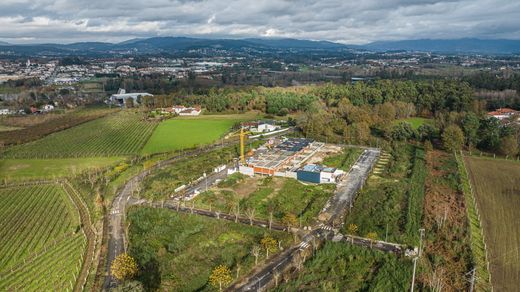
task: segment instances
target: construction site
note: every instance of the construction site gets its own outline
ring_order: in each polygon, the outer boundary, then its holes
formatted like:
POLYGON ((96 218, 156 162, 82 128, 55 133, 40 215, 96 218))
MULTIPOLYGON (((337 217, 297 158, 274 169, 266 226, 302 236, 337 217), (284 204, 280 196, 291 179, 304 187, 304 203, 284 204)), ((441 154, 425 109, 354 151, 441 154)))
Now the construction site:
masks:
POLYGON ((252 176, 256 175, 273 176, 292 178, 311 183, 336 183, 344 173, 342 170, 323 166, 318 164, 327 156, 341 152, 341 147, 335 145, 318 142, 305 138, 272 138, 265 144, 250 153, 247 157, 243 153, 241 156, 241 162, 238 171, 245 175, 252 176))

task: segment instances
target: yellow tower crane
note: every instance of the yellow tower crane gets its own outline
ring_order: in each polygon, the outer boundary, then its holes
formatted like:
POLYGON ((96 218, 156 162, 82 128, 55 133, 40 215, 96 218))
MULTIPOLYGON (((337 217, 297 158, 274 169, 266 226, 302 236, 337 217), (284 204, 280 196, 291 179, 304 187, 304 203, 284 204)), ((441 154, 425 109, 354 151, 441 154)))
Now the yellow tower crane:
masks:
POLYGON ((245 156, 245 142, 246 134, 243 127, 241 127, 240 132, 240 160, 242 164, 244 164, 246 163, 245 156))

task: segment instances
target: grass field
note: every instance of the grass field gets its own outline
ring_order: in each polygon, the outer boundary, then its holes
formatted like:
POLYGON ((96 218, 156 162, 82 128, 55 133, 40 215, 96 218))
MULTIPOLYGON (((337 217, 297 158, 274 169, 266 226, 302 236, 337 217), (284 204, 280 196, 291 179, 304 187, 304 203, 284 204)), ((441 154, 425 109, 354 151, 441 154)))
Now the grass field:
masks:
MULTIPOLYGON (((216 291, 207 281, 213 268, 221 264, 230 267, 234 280, 239 266, 239 276, 245 275, 254 266, 254 258, 251 253, 252 245, 258 245, 266 233, 281 241, 283 247, 287 247, 292 241, 290 233, 270 232, 266 229, 253 227, 236 223, 199 216, 176 213, 170 210, 143 208, 134 208, 129 211, 128 218, 131 222, 130 229, 130 240, 129 253, 138 261, 140 269, 139 279, 149 290, 172 291, 216 291)), ((265 252, 262 251, 259 261, 265 260, 265 252)))
POLYGON ((414 130, 417 130, 423 124, 432 122, 432 120, 430 119, 418 117, 412 117, 410 118, 409 118, 397 120, 393 123, 403 122, 407 122, 410 123, 410 124, 414 130))
POLYGON ((334 185, 305 185, 294 179, 271 177, 263 178, 257 177, 251 178, 247 177, 233 185, 227 185, 225 181, 218 187, 212 189, 197 196, 194 201, 196 205, 202 208, 209 209, 211 203, 212 209, 216 209, 230 214, 236 204, 239 204, 241 210, 255 209, 255 218, 267 220, 271 209, 273 212, 274 222, 281 222, 285 214, 290 213, 294 214, 302 224, 307 225, 313 222, 326 201, 332 196, 334 189, 334 185))
POLYGON ((39 291, 46 290, 63 291, 69 289, 75 282, 76 273, 80 267, 85 244, 85 237, 79 229, 80 223, 77 211, 72 203, 61 187, 54 185, 43 185, 39 186, 0 188, 0 291, 39 291))
POLYGON ((154 130, 156 123, 143 120, 143 118, 140 114, 126 111, 113 114, 106 117, 94 120, 66 130, 55 133, 33 142, 9 148, 4 154, 7 158, 51 158, 117 156, 138 154, 154 130))
POLYGON ((488 158, 465 157, 465 163, 469 174, 480 213, 480 217, 488 250, 493 287, 495 291, 517 291, 520 277, 520 227, 517 222, 520 217, 520 163, 512 161, 486 159, 488 158))
POLYGON ((75 158, 53 159, 10 159, 0 160, 0 179, 17 180, 26 179, 63 177, 66 176, 89 169, 102 168, 114 164, 124 158, 118 157, 95 157, 93 158, 75 158))
POLYGON ((0 125, 0 132, 3 132, 16 130, 23 129, 20 127, 16 127, 10 126, 0 125))
POLYGON ((318 250, 315 256, 305 263, 304 267, 298 274, 295 279, 284 282, 272 290, 281 292, 290 291, 410 291, 410 278, 412 271, 411 261, 401 260, 394 255, 370 250, 366 248, 354 246, 344 243, 326 242, 322 249, 318 250))
POLYGON ((346 222, 344 232, 348 232, 346 228, 349 224, 355 224, 359 227, 357 234, 363 236, 371 232, 375 232, 379 239, 402 243, 418 245, 418 230, 417 226, 420 222, 422 208, 425 168, 421 149, 417 149, 410 145, 397 145, 390 153, 384 155, 374 169, 374 173, 367 181, 364 187, 357 196, 350 214, 346 215, 346 222))
POLYGON ((194 146, 208 144, 223 136, 238 120, 232 119, 181 119, 176 118, 161 122, 155 130, 148 142, 143 149, 143 153, 148 154, 166 152, 194 147, 194 146))

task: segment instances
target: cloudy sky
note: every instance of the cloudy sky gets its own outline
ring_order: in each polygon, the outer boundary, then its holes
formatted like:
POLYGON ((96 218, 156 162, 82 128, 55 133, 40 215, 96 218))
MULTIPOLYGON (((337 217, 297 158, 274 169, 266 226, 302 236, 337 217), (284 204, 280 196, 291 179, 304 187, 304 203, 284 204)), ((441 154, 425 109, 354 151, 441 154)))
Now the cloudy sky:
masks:
POLYGON ((233 38, 250 37, 286 37, 319 40, 327 40, 351 44, 363 44, 371 41, 428 38, 459 38, 464 37, 520 39, 520 0, 514 0, 346 0, 285 0, 84 0, 0 0, 0 41, 15 43, 35 43, 52 42, 67 43, 79 41, 105 41, 116 42, 138 37, 165 36, 225 37, 233 38))

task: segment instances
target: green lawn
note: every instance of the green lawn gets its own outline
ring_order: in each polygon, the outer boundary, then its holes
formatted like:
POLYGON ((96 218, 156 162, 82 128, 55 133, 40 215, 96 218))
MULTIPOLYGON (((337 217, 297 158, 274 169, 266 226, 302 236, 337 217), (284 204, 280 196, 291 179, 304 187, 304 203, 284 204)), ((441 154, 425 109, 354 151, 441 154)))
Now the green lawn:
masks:
POLYGON ((410 123, 410 124, 414 130, 416 130, 422 125, 426 123, 430 123, 433 121, 430 119, 418 117, 412 117, 410 118, 396 120, 395 123, 402 122, 406 122, 410 123))
POLYGON ((142 152, 146 154, 166 152, 188 148, 198 145, 208 144, 223 136, 237 121, 236 119, 203 119, 193 118, 179 119, 175 119, 167 120, 160 123, 155 130, 142 152))
POLYGON ((124 158, 120 157, 96 157, 94 158, 77 158, 55 159, 6 159, 0 161, 0 178, 15 179, 13 180, 32 178, 48 178, 64 176, 87 169, 94 168, 102 168, 114 164, 124 158))

